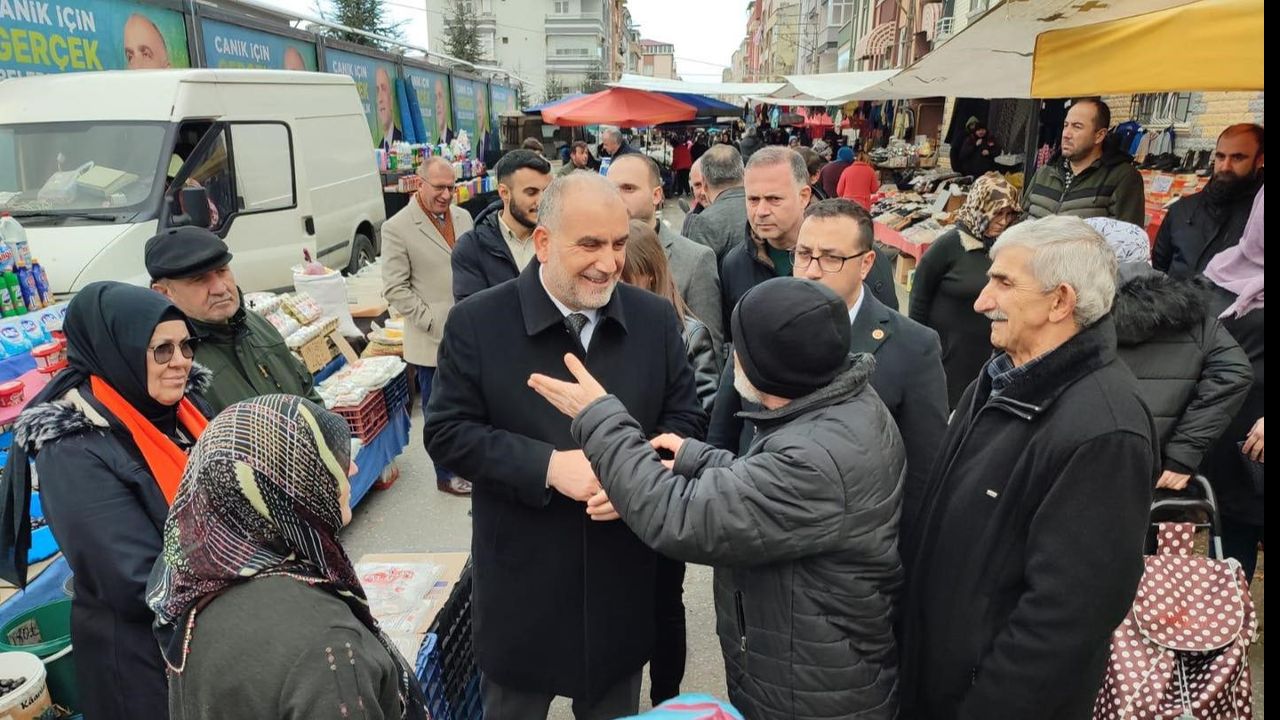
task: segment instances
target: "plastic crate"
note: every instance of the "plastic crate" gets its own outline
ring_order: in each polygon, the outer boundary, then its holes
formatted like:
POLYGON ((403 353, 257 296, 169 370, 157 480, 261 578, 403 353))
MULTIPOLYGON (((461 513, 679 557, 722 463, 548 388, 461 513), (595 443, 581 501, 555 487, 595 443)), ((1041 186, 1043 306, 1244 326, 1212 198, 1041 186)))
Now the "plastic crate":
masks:
POLYGON ((383 392, 371 392, 359 405, 352 407, 334 407, 331 411, 343 417, 348 423, 354 436, 366 443, 372 440, 387 426, 389 417, 383 392))
POLYGON ((388 414, 393 414, 397 411, 407 407, 409 399, 409 388, 407 370, 393 379, 383 388, 388 414))
POLYGON ((440 663, 439 645, 437 636, 429 632, 424 638, 416 663, 416 674, 433 720, 450 720, 448 704, 445 697, 445 686, 443 680, 443 669, 440 663))
POLYGON ((449 598, 445 601, 430 630, 435 638, 435 650, 441 670, 445 699, 452 714, 449 720, 479 720, 483 714, 479 697, 480 675, 475 663, 472 638, 471 567, 469 563, 463 571, 449 598))

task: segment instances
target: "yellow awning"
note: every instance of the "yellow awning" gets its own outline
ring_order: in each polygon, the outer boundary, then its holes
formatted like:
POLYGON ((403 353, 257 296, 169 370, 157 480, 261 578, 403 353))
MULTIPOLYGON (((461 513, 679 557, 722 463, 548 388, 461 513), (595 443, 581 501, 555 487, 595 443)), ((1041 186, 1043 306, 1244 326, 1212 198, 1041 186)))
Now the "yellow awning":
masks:
POLYGON ((1202 0, 1186 5, 1117 20, 1045 32, 1037 36, 1033 60, 1031 96, 1035 97, 1063 97, 1151 92, 1202 91, 1260 91, 1264 89, 1263 0, 1202 0))

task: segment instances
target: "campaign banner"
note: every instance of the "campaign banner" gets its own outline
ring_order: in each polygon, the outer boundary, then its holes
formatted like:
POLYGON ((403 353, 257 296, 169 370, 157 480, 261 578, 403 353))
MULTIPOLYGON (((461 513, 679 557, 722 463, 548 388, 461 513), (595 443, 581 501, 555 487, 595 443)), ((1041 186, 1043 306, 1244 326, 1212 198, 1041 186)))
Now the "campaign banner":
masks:
POLYGON ((317 52, 314 44, 271 33, 208 19, 202 19, 201 25, 206 66, 210 68, 231 69, 276 69, 306 71, 315 71, 317 67, 317 52))
POLYGON ((500 118, 506 116, 517 116, 521 114, 520 110, 517 105, 517 95, 513 88, 492 84, 490 88, 491 104, 491 128, 497 128, 501 127, 500 118))
POLYGON ((444 140, 452 123, 452 108, 450 98, 450 79, 447 74, 408 67, 404 67, 404 75, 417 97, 427 136, 427 144, 438 144, 444 140))
POLYGON ((184 16, 179 12, 119 0, 0 0, 0 78, 68 72, 131 69, 186 68, 190 65, 184 16))
POLYGON ((353 78, 367 117, 374 146, 388 148, 391 143, 403 140, 394 84, 396 69, 392 64, 364 56, 332 49, 325 52, 328 72, 345 75, 353 78))
POLYGON ((474 150, 479 147, 483 135, 489 128, 488 103, 488 84, 469 80, 453 76, 452 81, 455 130, 467 132, 474 150))

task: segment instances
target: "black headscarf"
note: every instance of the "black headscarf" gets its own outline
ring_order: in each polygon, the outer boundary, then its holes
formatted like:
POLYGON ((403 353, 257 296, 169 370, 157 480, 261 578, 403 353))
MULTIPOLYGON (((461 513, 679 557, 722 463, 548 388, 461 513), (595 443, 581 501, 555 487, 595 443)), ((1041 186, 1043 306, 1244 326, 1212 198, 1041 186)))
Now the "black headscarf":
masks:
MULTIPOLYGON (((95 375, 102 378, 128 402, 167 435, 174 435, 177 424, 176 407, 162 405, 153 399, 147 389, 146 353, 156 327, 162 322, 173 320, 187 321, 185 315, 163 296, 149 289, 117 282, 99 282, 88 285, 74 297, 68 307, 63 326, 68 345, 68 368, 59 373, 29 404, 31 408, 60 399, 95 375)), ((29 453, 33 449, 15 435, 0 489, 0 577, 20 587, 26 585, 27 553, 30 547, 30 523, 29 512, 31 488, 29 453)), ((113 431, 125 442, 133 443, 130 434, 115 418, 109 418, 113 431)))

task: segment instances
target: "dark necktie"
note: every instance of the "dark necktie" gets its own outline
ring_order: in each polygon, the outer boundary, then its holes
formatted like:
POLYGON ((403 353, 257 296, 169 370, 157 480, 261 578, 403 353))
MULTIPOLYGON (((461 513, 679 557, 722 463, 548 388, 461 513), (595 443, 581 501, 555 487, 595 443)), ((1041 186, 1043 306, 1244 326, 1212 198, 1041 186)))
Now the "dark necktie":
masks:
POLYGON ((571 332, 575 338, 581 339, 582 331, 589 322, 587 316, 581 313, 573 313, 565 317, 565 325, 571 332))

